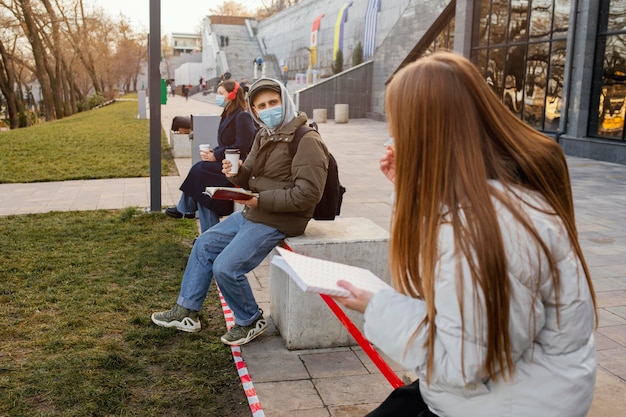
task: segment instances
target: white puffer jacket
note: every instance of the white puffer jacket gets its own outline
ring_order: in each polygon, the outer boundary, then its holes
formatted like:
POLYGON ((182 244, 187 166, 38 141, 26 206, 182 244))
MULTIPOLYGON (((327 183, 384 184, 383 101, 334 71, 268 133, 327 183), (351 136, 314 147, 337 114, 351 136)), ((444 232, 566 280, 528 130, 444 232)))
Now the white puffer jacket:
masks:
MULTIPOLYGON (((376 346, 396 361, 419 376, 422 396, 433 412, 441 417, 458 417, 476 416, 487 417, 586 416, 593 397, 597 362, 594 343, 594 311, 590 292, 580 263, 572 250, 566 231, 558 218, 524 205, 529 218, 554 257, 561 277, 560 299, 557 307, 546 258, 529 235, 506 208, 494 200, 508 260, 508 276, 511 286, 510 317, 510 337, 516 369, 511 380, 494 382, 488 379, 483 365, 486 357, 486 320, 483 293, 476 302, 466 261, 462 262, 463 279, 459 279, 454 251, 453 233, 450 225, 442 225, 439 241, 440 258, 436 286, 436 320, 437 330, 434 352, 428 352, 424 345, 428 331, 427 325, 422 329, 405 353, 407 342, 426 313, 425 302, 388 290, 379 292, 371 300, 365 312, 365 336, 376 346), (464 312, 465 328, 462 333, 460 309, 456 289, 459 284, 464 286, 464 312), (434 365, 429 385, 425 383, 427 357, 434 354, 434 365), (540 291, 536 298, 534 290, 539 281, 540 291)), ((546 207, 546 200, 518 189, 517 194, 536 207, 546 207)), ((501 184, 492 181, 491 185, 503 191, 501 184)))

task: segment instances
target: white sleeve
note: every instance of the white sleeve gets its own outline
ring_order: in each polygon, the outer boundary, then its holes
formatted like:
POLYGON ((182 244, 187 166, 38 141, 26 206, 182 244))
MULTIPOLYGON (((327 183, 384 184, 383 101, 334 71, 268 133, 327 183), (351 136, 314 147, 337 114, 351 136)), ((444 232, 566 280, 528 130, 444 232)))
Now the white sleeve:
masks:
MULTIPOLYGON (((444 224, 440 230, 440 257, 436 272, 435 301, 437 330, 435 335, 433 371, 430 376, 431 383, 460 388, 472 383, 480 384, 487 377, 485 372, 487 321, 483 294, 480 289, 474 291, 468 265, 465 258, 458 264, 453 252, 454 245, 452 228, 444 224), (461 326, 461 308, 459 304, 459 295, 463 287, 463 318, 465 325, 461 326)), ((376 293, 365 311, 365 335, 375 345, 396 362, 425 378, 427 359, 430 354, 425 343, 430 325, 422 327, 407 350, 407 343, 426 315, 425 301, 403 295, 391 290, 376 293)), ((524 288, 519 289, 515 280, 511 304, 516 335, 513 344, 514 357, 533 342, 529 323, 533 301, 532 292, 524 288)))

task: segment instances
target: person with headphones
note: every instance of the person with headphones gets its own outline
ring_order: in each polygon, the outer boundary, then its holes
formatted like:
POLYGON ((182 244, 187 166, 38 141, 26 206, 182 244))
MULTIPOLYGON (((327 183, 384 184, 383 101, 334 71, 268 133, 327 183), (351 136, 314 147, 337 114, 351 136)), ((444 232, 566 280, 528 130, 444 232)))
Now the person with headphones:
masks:
POLYGON ((222 113, 218 131, 218 146, 208 151, 200 150, 200 156, 201 160, 192 166, 180 188, 182 194, 177 207, 167 207, 164 214, 173 218, 195 218, 197 210, 200 220, 200 226, 202 233, 219 222, 221 216, 230 215, 233 211, 233 202, 225 200, 214 200, 204 193, 207 186, 233 186, 222 172, 222 161, 227 149, 240 149, 241 159, 245 159, 251 148, 256 132, 256 128, 248 108, 243 89, 237 81, 231 80, 222 81, 218 86, 215 103, 224 109, 222 113))

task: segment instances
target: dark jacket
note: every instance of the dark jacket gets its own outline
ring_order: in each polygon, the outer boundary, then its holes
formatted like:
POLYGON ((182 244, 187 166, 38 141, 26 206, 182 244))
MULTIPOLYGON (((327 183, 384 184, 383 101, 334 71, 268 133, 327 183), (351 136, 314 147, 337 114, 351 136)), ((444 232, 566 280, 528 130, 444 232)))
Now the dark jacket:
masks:
POLYGON ((292 159, 288 145, 293 139, 296 129, 308 121, 305 113, 299 112, 296 117, 273 133, 266 129, 259 131, 249 154, 236 176, 228 178, 235 184, 259 193, 259 206, 254 209, 244 209, 244 216, 249 220, 271 226, 290 237, 302 234, 313 214, 315 206, 321 198, 325 184, 328 166, 328 150, 317 132, 313 131, 306 133, 301 140, 296 153, 292 159))
POLYGON ((233 201, 214 200, 203 193, 207 186, 233 186, 222 172, 222 162, 226 149, 240 149, 242 159, 247 156, 251 148, 256 130, 252 117, 247 111, 237 110, 221 120, 218 129, 218 146, 213 149, 216 161, 200 161, 193 165, 181 186, 180 190, 192 197, 195 201, 222 216, 232 213, 233 209, 233 201))

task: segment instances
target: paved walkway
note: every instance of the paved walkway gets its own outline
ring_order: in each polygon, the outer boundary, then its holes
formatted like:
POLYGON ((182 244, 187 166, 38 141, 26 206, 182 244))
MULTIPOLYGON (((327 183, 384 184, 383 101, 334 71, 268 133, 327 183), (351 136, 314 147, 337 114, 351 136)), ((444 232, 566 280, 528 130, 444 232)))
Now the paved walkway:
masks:
MULTIPOLYGON (((580 239, 593 275, 598 298, 600 323, 597 333, 599 368, 595 398, 589 417, 621 417, 626 409, 626 166, 578 158, 569 158, 580 239)), ((363 352, 358 347, 300 351, 288 351, 272 325, 267 332, 254 342, 242 347, 242 353, 266 416, 347 417, 364 415, 382 401, 392 388, 363 352)), ((332 121, 319 125, 319 129, 329 148, 338 160, 341 178, 347 190, 341 214, 346 217, 366 217, 388 230, 391 208, 389 198, 392 187, 378 171, 378 160, 388 135, 385 123, 359 118, 346 124, 337 124, 332 121)), ((79 210, 114 209, 135 206, 148 208, 150 204, 150 184, 148 178, 72 181, 33 184, 0 184, 0 215, 22 214, 55 210, 79 210)), ((167 133, 174 115, 218 114, 220 109, 207 102, 208 97, 192 97, 188 101, 178 97, 168 97, 168 103, 162 106, 162 125, 167 133)), ((249 277, 261 306, 269 313, 269 265, 264 263, 252 272, 249 277)), ((162 177, 162 205, 175 205, 179 197, 180 176, 162 177)), ((188 159, 176 159, 179 173, 184 176, 192 162, 188 159)), ((402 369, 393 367, 402 376, 402 369)))

